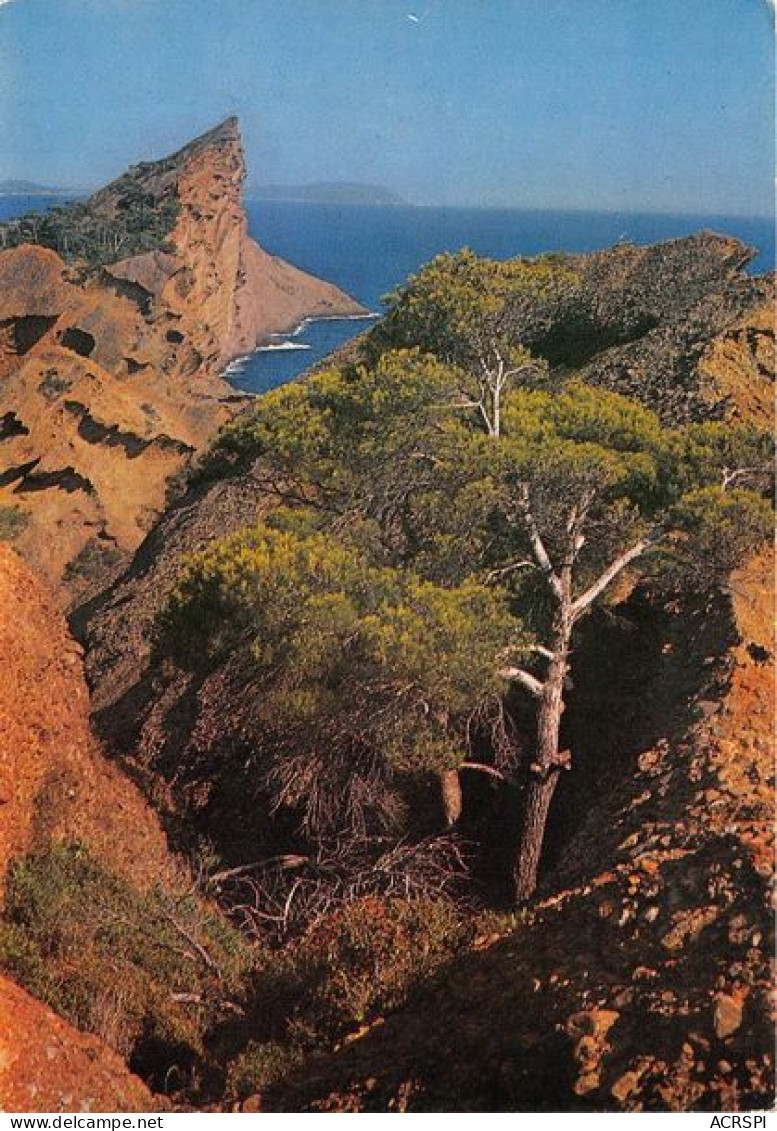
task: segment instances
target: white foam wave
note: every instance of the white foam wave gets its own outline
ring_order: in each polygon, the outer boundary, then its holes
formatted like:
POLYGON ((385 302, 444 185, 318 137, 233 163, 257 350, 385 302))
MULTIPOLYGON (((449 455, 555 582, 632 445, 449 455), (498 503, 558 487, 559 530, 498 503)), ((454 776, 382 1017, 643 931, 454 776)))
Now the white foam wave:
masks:
POLYGON ((308 350, 312 347, 307 344, 285 340, 268 344, 258 347, 258 352, 279 351, 286 351, 291 350, 295 351, 304 350, 308 350))
POLYGON ((244 371, 254 354, 260 352, 289 351, 306 351, 312 348, 310 344, 289 340, 299 337, 312 325, 320 321, 371 321, 379 319, 383 316, 376 312, 369 312, 365 314, 353 315, 339 315, 305 318, 293 330, 283 333, 272 333, 267 336, 266 342, 251 353, 239 356, 231 361, 222 372, 222 376, 227 379, 233 379, 244 371))
POLYGON ((249 363, 252 354, 245 354, 233 359, 222 372, 221 376, 228 378, 243 371, 249 363))
POLYGON ((269 335, 272 337, 296 337, 302 334, 313 324, 320 322, 334 321, 334 322, 357 321, 370 321, 380 319, 382 314, 374 312, 367 312, 369 313, 354 315, 337 315, 312 317, 308 317, 304 319, 291 331, 286 335, 269 335))

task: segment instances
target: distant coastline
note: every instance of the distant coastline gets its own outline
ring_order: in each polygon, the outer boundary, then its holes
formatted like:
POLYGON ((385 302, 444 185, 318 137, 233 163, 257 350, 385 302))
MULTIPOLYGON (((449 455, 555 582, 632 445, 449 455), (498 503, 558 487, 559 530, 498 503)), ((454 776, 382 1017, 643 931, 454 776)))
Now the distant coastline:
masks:
POLYGON ((245 195, 248 200, 316 204, 333 204, 353 206, 392 207, 411 207, 410 203, 400 195, 384 187, 354 182, 322 182, 302 185, 251 185, 246 188, 245 195))
MULTIPOLYGON (((633 216, 675 220, 689 219, 697 222, 700 216, 709 224, 716 222, 730 226, 731 221, 774 224, 774 213, 713 213, 682 210, 654 209, 647 206, 641 208, 593 207, 555 205, 550 207, 539 204, 503 201, 490 199, 449 202, 410 201, 386 187, 356 182, 337 181, 293 185, 275 184, 269 185, 247 184, 242 195, 247 202, 294 204, 320 204, 408 209, 415 211, 520 213, 543 215, 554 213, 567 216, 594 217, 610 216, 627 218, 633 216)), ((94 189, 44 185, 30 180, 7 178, 0 180, 0 198, 27 200, 51 198, 78 199, 89 195, 94 189)))
POLYGON ((5 197, 65 197, 71 197, 79 195, 79 190, 57 186, 45 186, 31 181, 20 179, 5 179, 0 181, 0 196, 5 197))

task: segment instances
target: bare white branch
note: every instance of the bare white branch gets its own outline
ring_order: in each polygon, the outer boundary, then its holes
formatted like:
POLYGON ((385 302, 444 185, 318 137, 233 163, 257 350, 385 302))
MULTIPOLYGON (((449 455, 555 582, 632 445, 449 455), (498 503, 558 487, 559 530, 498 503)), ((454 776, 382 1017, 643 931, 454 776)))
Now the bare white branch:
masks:
POLYGON ((479 763, 466 761, 461 763, 459 768, 485 773, 503 781, 507 780, 502 772, 494 767, 479 763))
POLYGON ((531 674, 523 669, 515 667, 501 669, 500 674, 504 679, 513 682, 517 682, 532 694, 536 699, 542 696, 544 685, 541 681, 531 674))
POLYGON ((584 593, 573 602, 570 610, 573 622, 585 613, 595 601, 622 572, 627 566, 660 541, 662 535, 657 534, 641 539, 616 559, 584 593))
POLYGON ((516 562, 503 567, 492 569, 486 576, 486 581, 489 582, 507 574, 525 568, 537 569, 537 564, 535 561, 526 559, 516 562))
POLYGON ((519 489, 519 501, 533 553, 540 568, 546 575, 555 595, 559 600, 563 600, 563 592, 560 580, 555 571, 542 539, 531 509, 528 487, 523 484, 519 489))
POLYGON ((723 468, 721 487, 726 490, 741 482, 746 482, 748 478, 756 472, 756 468, 739 468, 735 469, 723 468))

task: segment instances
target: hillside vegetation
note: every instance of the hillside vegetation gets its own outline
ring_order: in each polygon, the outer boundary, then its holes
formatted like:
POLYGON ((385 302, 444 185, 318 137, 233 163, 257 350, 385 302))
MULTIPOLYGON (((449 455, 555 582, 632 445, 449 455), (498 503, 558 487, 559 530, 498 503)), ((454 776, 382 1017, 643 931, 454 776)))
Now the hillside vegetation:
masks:
POLYGON ((769 284, 739 275, 748 252, 731 240, 703 235, 675 246, 496 263, 465 252, 436 259, 389 298, 386 320, 323 370, 264 396, 222 429, 193 471, 187 492, 151 532, 122 579, 77 611, 73 622, 85 641, 96 731, 143 785, 187 867, 148 890, 69 836, 25 848, 9 869, 0 953, 15 976, 78 1024, 96 1031, 175 1104, 274 1110, 736 1110, 770 1102, 771 1033, 768 1010, 769 716, 773 644, 765 621, 773 440, 737 392, 753 372, 749 400, 761 404, 760 371, 748 369, 746 319, 761 306, 769 284), (113 963, 127 992, 106 1011, 113 963), (725 374, 716 386, 715 351, 723 350, 725 374))
POLYGON ((189 559, 156 624, 156 650, 201 676, 218 669, 233 680, 234 762, 222 754, 221 771, 265 795, 273 811, 289 810, 306 836, 408 834, 414 827, 417 780, 438 779, 448 825, 461 818, 461 768, 482 771, 499 780, 524 780, 525 793, 514 867, 517 899, 533 895, 552 798, 562 772, 572 767, 573 752, 563 748, 561 726, 576 639, 586 618, 641 576, 655 593, 699 596, 725 584, 729 572, 768 538, 770 437, 753 427, 710 422, 663 429, 656 414, 619 394, 593 387, 568 374, 554 375, 515 338, 515 311, 570 283, 566 265, 544 262, 488 263, 465 253, 436 260, 395 296, 376 338, 383 350, 373 366, 333 369, 273 392, 221 433, 201 468, 204 477, 254 468, 273 500, 260 525, 215 543, 189 559), (534 737, 525 742, 526 708, 519 700, 534 701, 534 737), (404 345, 412 332, 418 345, 396 349, 393 335, 404 345))

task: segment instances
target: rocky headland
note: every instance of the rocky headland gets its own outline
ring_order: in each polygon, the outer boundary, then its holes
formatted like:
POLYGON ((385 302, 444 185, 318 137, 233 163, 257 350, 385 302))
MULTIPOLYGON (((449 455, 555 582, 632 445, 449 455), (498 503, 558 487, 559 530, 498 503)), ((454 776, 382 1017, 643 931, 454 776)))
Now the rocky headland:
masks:
POLYGON ((0 379, 0 523, 25 558, 68 601, 100 586, 134 550, 162 511, 172 482, 194 454, 246 401, 220 375, 226 364, 275 333, 291 329, 306 317, 359 314, 363 308, 340 290, 269 254, 249 237, 241 196, 246 167, 236 119, 230 119, 166 159, 139 164, 86 201, 0 227, 0 379))

